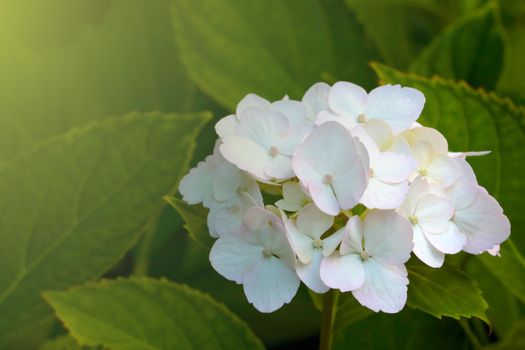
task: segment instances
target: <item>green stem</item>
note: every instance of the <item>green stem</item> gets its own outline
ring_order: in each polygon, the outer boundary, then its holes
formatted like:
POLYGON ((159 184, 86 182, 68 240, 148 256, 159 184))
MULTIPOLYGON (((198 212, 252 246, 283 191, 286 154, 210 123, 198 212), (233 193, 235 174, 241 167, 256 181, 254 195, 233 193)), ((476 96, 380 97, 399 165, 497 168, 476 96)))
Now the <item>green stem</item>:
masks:
POLYGON ((320 350, 331 350, 333 323, 334 323, 337 306, 337 302, 339 294, 336 290, 329 290, 323 297, 323 307, 321 328, 320 337, 320 350))

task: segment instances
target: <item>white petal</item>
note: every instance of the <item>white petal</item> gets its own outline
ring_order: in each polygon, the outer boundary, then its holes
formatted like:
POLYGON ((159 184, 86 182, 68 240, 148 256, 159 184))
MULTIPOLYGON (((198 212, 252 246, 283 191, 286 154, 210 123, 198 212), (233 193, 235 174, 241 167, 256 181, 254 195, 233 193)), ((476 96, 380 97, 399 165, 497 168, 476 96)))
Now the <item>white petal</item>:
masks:
POLYGON ((322 253, 320 249, 315 249, 313 253, 312 259, 309 264, 304 264, 299 262, 296 267, 296 271, 299 277, 304 284, 309 288, 315 292, 321 294, 327 292, 330 288, 323 283, 320 277, 320 267, 323 257, 322 253))
POLYGON ((409 221, 395 212, 388 210, 370 210, 367 214, 363 222, 364 234, 364 248, 369 254, 373 258, 381 263, 388 264, 402 264, 408 260, 413 246, 412 241, 412 227, 409 221))
POLYGON ((323 243, 322 252, 323 256, 330 256, 337 248, 341 242, 343 238, 345 232, 345 228, 342 228, 337 231, 333 233, 329 236, 323 239, 323 243))
POLYGON ((361 124, 360 125, 379 147, 382 151, 386 147, 392 142, 393 134, 392 130, 388 124, 381 120, 377 119, 373 119, 361 124))
POLYGON ((372 177, 369 180, 369 184, 360 200, 360 202, 370 209, 394 209, 400 206, 404 201, 409 188, 408 181, 396 184, 387 184, 372 177))
POLYGON ((302 263, 306 264, 310 263, 312 259, 312 255, 314 250, 312 238, 301 232, 293 222, 287 218, 283 218, 287 236, 291 244, 294 251, 298 258, 302 263))
POLYGON ((209 211, 207 217, 207 224, 209 231, 210 236, 214 238, 218 238, 220 235, 217 231, 218 226, 219 227, 216 223, 216 218, 219 211, 227 209, 224 207, 212 207, 209 211))
POLYGON ((448 228, 444 232, 437 234, 433 234, 427 232, 425 236, 430 243, 438 250, 444 253, 449 254, 455 254, 462 250, 463 247, 466 243, 467 239, 465 235, 459 232, 455 224, 449 223, 448 228))
POLYGON ((417 162, 411 157, 404 154, 392 152, 383 152, 379 154, 377 162, 373 167, 374 177, 386 183, 400 183, 407 180, 411 174, 415 172, 417 167, 417 162))
POLYGON ((270 106, 270 102, 263 98, 257 95, 253 94, 248 94, 239 102, 236 108, 236 116, 240 119, 243 112, 248 108, 253 107, 266 108, 270 106))
POLYGON ((266 163, 264 170, 265 175, 271 178, 281 179, 285 179, 290 178, 294 176, 291 163, 291 157, 279 154, 274 157, 270 157, 266 163))
POLYGON ((295 212, 301 209, 302 205, 301 203, 297 203, 287 202, 286 200, 282 199, 280 200, 279 200, 274 204, 280 209, 289 212, 295 212))
POLYGON ((339 124, 334 122, 327 122, 315 129, 304 141, 294 154, 293 167, 296 174, 303 183, 313 180, 311 172, 303 167, 308 167, 314 170, 313 174, 317 174, 315 179, 319 180, 327 174, 334 176, 345 172, 352 167, 358 159, 354 139, 348 130, 339 124))
POLYGON ((357 161, 352 167, 342 174, 336 175, 333 179, 332 188, 341 209, 346 210, 353 208, 359 201, 367 187, 368 181, 368 176, 363 167, 361 162, 357 161))
POLYGON ((299 101, 287 100, 281 100, 275 102, 270 105, 270 110, 280 112, 289 120, 290 124, 296 124, 303 123, 306 118, 306 109, 304 105, 299 101))
POLYGON ((411 146, 415 146, 417 144, 424 141, 431 151, 432 154, 443 155, 447 154, 448 148, 448 143, 445 137, 437 130, 432 128, 426 127, 416 127, 402 134, 411 146))
POLYGON ((328 84, 321 82, 315 84, 307 90, 302 99, 302 102, 306 108, 307 114, 307 118, 313 122, 320 111, 328 109, 328 96, 331 88, 328 84))
POLYGON ((287 182, 283 184, 282 188, 283 198, 287 201, 291 203, 299 203, 305 200, 306 196, 301 187, 297 182, 287 182))
POLYGON ((237 191, 240 185, 243 183, 245 174, 236 167, 226 161, 221 161, 215 168, 213 180, 213 186, 214 196, 217 201, 228 201, 233 197, 237 197, 238 193, 237 191))
POLYGON ((237 282, 239 284, 243 282, 246 273, 263 259, 263 247, 259 245, 250 237, 235 235, 227 235, 218 239, 214 244, 210 252, 209 260, 211 264, 216 271, 227 279, 237 282))
POLYGON ((409 129, 413 122, 417 120, 423 109, 425 102, 425 97, 421 92, 415 89, 398 85, 385 85, 376 88, 369 93, 368 98, 368 103, 365 114, 368 119, 379 119, 385 121, 392 129, 396 133, 409 129))
POLYGON ((320 238, 322 234, 326 232, 334 223, 334 217, 326 214, 318 209, 312 202, 303 208, 299 213, 297 219, 297 226, 299 230, 309 236, 313 239, 320 238))
POLYGON ((308 185, 308 189, 309 193, 313 200, 315 204, 320 210, 329 215, 335 216, 339 214, 340 210, 339 204, 335 196, 331 186, 326 184, 321 181, 311 181, 308 185))
POLYGON ((236 116, 237 115, 229 115, 225 117, 224 117, 218 121, 215 125, 215 130, 218 135, 218 136, 222 138, 226 136, 235 134, 235 131, 238 124, 239 126, 239 122, 236 116))
POLYGON ((445 257, 444 253, 438 250, 430 243, 421 229, 416 224, 413 228, 413 236, 414 246, 413 251, 418 258, 427 265, 431 267, 438 268, 442 266, 444 262, 445 257))
POLYGON ((357 254, 340 255, 336 252, 330 256, 323 259, 320 270, 321 279, 325 284, 331 288, 338 289, 343 292, 346 292, 357 289, 363 285, 365 278, 365 274, 361 257, 357 254))
POLYGON ((418 224, 425 232, 437 234, 445 231, 449 226, 449 222, 453 215, 454 211, 452 203, 446 198, 431 194, 427 194, 422 196, 417 203, 414 215, 418 220, 418 224))
POLYGON ((472 205, 462 210, 456 210, 455 216, 453 221, 461 232, 467 235, 467 243, 463 249, 468 253, 477 254, 481 253, 505 241, 510 236, 510 223, 507 217, 503 214, 503 210, 497 201, 485 191, 486 190, 479 186, 476 199, 472 205))
MULTIPOLYGON (((210 199, 206 201, 213 200, 213 189, 212 185, 213 173, 213 168, 208 164, 204 162, 199 162, 196 167, 191 169, 189 173, 183 177, 179 185, 179 190, 182 195, 184 200, 189 204, 197 204, 203 202, 208 198, 210 199)), ((206 207, 210 207, 210 203, 206 203, 206 207)))
POLYGON ((447 187, 454 183, 459 177, 461 173, 461 170, 454 159, 446 155, 435 158, 427 167, 427 178, 430 178, 440 183, 443 187, 447 187))
POLYGON ((412 182, 409 187, 409 190, 405 199, 405 202, 403 203, 403 207, 407 215, 414 215, 416 208, 417 203, 421 197, 429 193, 429 186, 427 181, 422 177, 418 175, 412 182))
POLYGON ((347 223, 345 227, 340 249, 340 253, 343 255, 354 253, 360 254, 363 250, 363 244, 364 231, 363 224, 359 216, 355 215, 350 218, 347 223))
POLYGON ((367 102, 367 92, 359 86, 348 82, 338 82, 333 85, 329 95, 329 107, 337 114, 357 118, 358 115, 364 113, 367 102))
POLYGON ((224 136, 223 143, 220 147, 220 151, 226 160, 235 165, 240 169, 248 172, 264 180, 269 180, 270 178, 265 174, 264 169, 267 159, 268 161, 269 156, 266 150, 251 140, 245 137, 236 135, 224 136))
POLYGON ((381 311, 388 313, 396 313, 402 310, 407 300, 407 286, 409 282, 407 276, 407 271, 404 265, 399 265, 385 266, 371 259, 364 263, 365 276, 365 281, 362 287, 352 292, 354 296, 360 304, 376 312, 381 311))
POLYGON ((253 304, 256 309, 265 313, 273 312, 281 307, 286 303, 290 302, 297 292, 300 282, 295 272, 286 264, 274 257, 269 257, 262 260, 249 271, 247 273, 243 283, 244 291, 249 302, 253 304))
POLYGON ((336 122, 340 124, 348 130, 352 130, 357 124, 354 117, 344 116, 336 114, 328 110, 321 110, 317 115, 315 121, 315 125, 319 126, 327 122, 336 122))
POLYGON ((250 107, 244 111, 243 116, 238 127, 236 129, 237 134, 244 136, 256 143, 266 150, 279 145, 288 133, 290 124, 288 120, 283 114, 265 109, 250 107))

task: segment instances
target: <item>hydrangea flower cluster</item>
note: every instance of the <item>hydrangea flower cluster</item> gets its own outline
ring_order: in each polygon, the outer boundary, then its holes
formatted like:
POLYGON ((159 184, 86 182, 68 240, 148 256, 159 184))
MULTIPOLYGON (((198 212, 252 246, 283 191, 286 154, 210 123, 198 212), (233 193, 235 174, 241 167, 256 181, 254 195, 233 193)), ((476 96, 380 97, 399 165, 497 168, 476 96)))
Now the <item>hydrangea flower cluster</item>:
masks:
POLYGON ((299 102, 286 98, 272 103, 251 93, 239 102, 235 114, 224 117, 215 126, 218 138, 214 152, 182 179, 179 190, 188 204, 201 204, 209 209, 208 224, 210 235, 216 239, 210 253, 210 261, 215 270, 226 278, 243 285, 247 300, 262 312, 271 312, 290 302, 296 293, 301 281, 315 293, 326 293, 330 288, 352 293, 359 303, 375 312, 398 313, 406 304, 408 279, 405 264, 413 253, 424 263, 434 268, 442 267, 446 255, 460 252, 497 254, 499 246, 510 235, 510 224, 498 202, 479 184, 465 157, 487 154, 487 152, 450 153, 446 138, 436 130, 416 123, 425 105, 425 96, 416 89, 394 85, 379 86, 368 93, 362 88, 349 82, 338 82, 331 86, 321 82, 313 85, 299 102), (264 206, 262 192, 275 203, 264 206))

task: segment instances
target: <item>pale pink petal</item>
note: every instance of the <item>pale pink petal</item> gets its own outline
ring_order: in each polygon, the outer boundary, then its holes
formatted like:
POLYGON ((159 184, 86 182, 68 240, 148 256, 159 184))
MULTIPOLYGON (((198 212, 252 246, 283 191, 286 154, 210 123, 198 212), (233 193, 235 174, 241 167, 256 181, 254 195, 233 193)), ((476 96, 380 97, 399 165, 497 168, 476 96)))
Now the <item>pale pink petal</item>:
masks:
POLYGON ((385 85, 376 88, 369 93, 368 98, 368 103, 365 114, 368 119, 379 119, 385 121, 392 129, 396 133, 409 129, 413 122, 417 120, 423 109, 425 102, 425 97, 421 92, 415 89, 398 85, 385 85))
POLYGON ((376 312, 382 311, 386 313, 396 313, 402 310, 406 303, 407 297, 407 286, 409 282, 407 276, 407 271, 404 265, 394 265, 388 266, 382 265, 373 259, 364 262, 365 279, 365 283, 358 289, 351 292, 360 304, 376 312))
POLYGON ((245 110, 239 125, 236 129, 236 133, 239 135, 245 136, 263 148, 269 151, 271 147, 275 147, 279 145, 287 134, 288 133, 290 124, 288 120, 283 114, 266 109, 250 107, 245 110))
POLYGON ((315 249, 313 253, 312 259, 310 263, 306 264, 299 262, 296 267, 296 271, 299 277, 304 284, 309 288, 315 292, 321 294, 327 292, 330 288, 323 283, 320 277, 320 268, 323 257, 322 253, 320 249, 315 249))
POLYGON ((364 234, 364 248, 372 258, 383 264, 402 264, 408 261, 413 246, 412 241, 412 227, 409 221, 394 211, 388 210, 372 210, 367 213, 363 222, 364 234))
POLYGON ((287 219, 284 219, 284 223, 286 231, 287 236, 295 253, 300 261, 305 264, 307 264, 311 261, 314 248, 312 238, 301 232, 293 222, 287 219))
POLYGON ((342 228, 337 231, 333 233, 329 236, 323 239, 323 241, 322 252, 323 256, 328 256, 332 254, 337 248, 340 244, 343 238, 345 232, 345 228, 342 228))
POLYGON ((426 237, 429 242, 438 250, 444 253, 449 254, 455 254, 462 250, 463 247, 466 243, 467 239, 465 235, 459 232, 459 231, 455 225, 449 222, 448 228, 443 232, 438 234, 434 234, 426 232, 426 237))
POLYGON ((340 208, 344 210, 348 210, 354 207, 359 201, 367 187, 368 181, 368 176, 361 162, 356 162, 353 167, 352 167, 345 172, 337 175, 333 177, 333 181, 331 185, 340 208))
POLYGON ((507 217, 503 214, 503 210, 499 204, 493 197, 489 195, 485 189, 479 186, 476 199, 471 206, 461 210, 456 210, 455 216, 453 220, 461 232, 467 235, 467 243, 463 249, 468 253, 479 254, 505 241, 510 236, 510 223, 507 217))
POLYGON ((343 292, 351 291, 361 287, 365 280, 365 274, 362 261, 360 255, 356 254, 340 255, 336 252, 330 256, 323 259, 321 263, 320 273, 322 281, 331 288, 338 289, 343 292))

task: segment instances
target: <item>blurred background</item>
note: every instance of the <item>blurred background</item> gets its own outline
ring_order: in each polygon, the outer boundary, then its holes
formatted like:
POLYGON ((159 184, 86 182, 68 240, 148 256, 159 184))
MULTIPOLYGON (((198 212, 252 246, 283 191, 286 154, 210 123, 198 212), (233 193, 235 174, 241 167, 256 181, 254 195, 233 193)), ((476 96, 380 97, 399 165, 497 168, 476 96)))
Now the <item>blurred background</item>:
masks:
MULTIPOLYGON (((510 98, 518 105, 525 101, 525 1, 442 0, 71 0, 0 0, 0 167, 51 137, 105 118, 135 111, 188 112, 212 111, 213 119, 200 134, 192 165, 211 152, 215 138, 213 127, 215 121, 233 111, 237 102, 247 93, 253 92, 270 99, 279 99, 286 95, 299 99, 307 88, 317 81, 349 80, 370 89, 379 83, 369 64, 373 60, 397 69, 430 76, 437 73, 447 78, 466 80, 471 84, 510 98), (475 25, 483 26, 480 33, 494 39, 489 48, 476 46, 476 38, 466 36, 450 43, 455 51, 487 59, 467 71, 459 64, 454 72, 443 70, 443 62, 435 61, 435 67, 422 67, 416 62, 435 39, 474 19, 475 25)), ((210 267, 206 250, 188 238, 181 219, 173 209, 165 207, 158 221, 151 225, 138 243, 106 276, 145 274, 181 282, 211 294, 247 322, 268 347, 275 349, 298 348, 317 348, 320 314, 313 306, 307 291, 302 289, 291 304, 272 314, 260 314, 247 303, 240 287, 216 274, 210 267)), ((492 330, 477 319, 467 321, 443 320, 407 308, 398 316, 374 315, 364 312, 347 315, 348 340, 344 333, 338 335, 340 348, 371 349, 466 349, 485 346, 504 338, 524 315, 523 303, 502 287, 501 283, 474 259, 467 269, 471 276, 482 276, 478 280, 491 307, 492 330)), ((50 334, 59 335, 65 331, 56 323, 50 334)))

